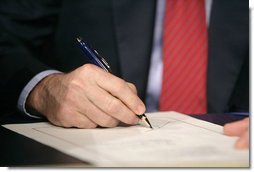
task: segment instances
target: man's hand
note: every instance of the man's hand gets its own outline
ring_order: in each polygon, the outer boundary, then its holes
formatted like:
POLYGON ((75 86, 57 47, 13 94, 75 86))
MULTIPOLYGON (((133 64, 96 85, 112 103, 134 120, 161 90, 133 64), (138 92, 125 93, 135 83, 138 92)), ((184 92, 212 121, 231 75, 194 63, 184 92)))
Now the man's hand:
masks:
POLYGON ((249 118, 246 118, 240 121, 229 123, 224 126, 224 134, 230 136, 239 136, 239 138, 235 144, 235 148, 240 149, 245 149, 249 148, 249 118))
POLYGON ((26 105, 27 109, 30 109, 30 112, 34 111, 47 117, 50 122, 58 126, 68 127, 89 128, 94 128, 98 126, 107 127, 116 127, 120 121, 127 124, 137 124, 139 119, 137 118, 136 114, 143 114, 145 111, 145 107, 142 101, 138 98, 136 89, 134 85, 123 80, 105 71, 94 65, 86 64, 67 74, 53 74, 46 77, 33 89, 28 98, 26 105))

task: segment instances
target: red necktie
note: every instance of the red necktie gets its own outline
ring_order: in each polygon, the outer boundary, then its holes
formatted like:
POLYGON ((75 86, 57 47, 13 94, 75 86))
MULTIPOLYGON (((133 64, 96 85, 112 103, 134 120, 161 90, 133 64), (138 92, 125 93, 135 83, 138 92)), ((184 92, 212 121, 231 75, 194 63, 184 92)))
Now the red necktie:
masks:
POLYGON ((207 29, 204 0, 166 0, 166 8, 164 22, 163 47, 163 74, 162 87, 159 107, 161 111, 167 111, 171 110, 187 114, 205 114, 207 110, 206 83, 207 67, 207 51, 208 47, 207 34, 207 29))

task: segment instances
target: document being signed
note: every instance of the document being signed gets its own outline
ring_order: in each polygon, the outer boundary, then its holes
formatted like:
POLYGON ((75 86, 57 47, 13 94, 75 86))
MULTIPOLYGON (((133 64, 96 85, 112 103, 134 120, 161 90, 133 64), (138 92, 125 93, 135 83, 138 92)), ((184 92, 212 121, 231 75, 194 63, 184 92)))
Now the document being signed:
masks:
POLYGON ((174 112, 161 112, 159 113, 146 113, 154 129, 146 128, 142 126, 133 126, 110 128, 82 129, 57 127, 45 122, 41 123, 17 124, 12 124, 4 125, 4 127, 61 151, 72 156, 91 163, 95 166, 102 167, 163 167, 249 167, 249 150, 234 150, 234 143, 238 137, 230 137, 223 135, 223 127, 221 126, 193 118, 189 116, 174 112))

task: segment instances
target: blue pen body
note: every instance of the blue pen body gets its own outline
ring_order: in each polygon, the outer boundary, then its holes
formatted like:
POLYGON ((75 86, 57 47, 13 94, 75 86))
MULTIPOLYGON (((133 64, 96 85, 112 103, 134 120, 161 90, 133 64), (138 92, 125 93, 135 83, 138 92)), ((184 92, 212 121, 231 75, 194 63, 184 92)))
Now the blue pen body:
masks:
POLYGON ((79 44, 79 46, 81 49, 85 54, 92 64, 96 65, 96 66, 100 67, 106 71, 109 72, 111 72, 111 68, 110 67, 104 58, 95 50, 86 42, 82 40, 83 39, 79 37, 78 39, 77 37, 77 40, 79 44))

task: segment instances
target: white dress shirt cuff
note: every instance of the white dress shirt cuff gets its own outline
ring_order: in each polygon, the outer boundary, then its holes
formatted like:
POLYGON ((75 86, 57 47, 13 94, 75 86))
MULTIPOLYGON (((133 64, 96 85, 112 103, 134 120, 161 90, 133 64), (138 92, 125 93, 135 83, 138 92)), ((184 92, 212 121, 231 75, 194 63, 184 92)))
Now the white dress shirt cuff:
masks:
POLYGON ((61 73, 60 71, 54 70, 47 70, 42 72, 41 72, 32 78, 28 83, 23 89, 19 97, 17 106, 18 110, 27 115, 34 118, 40 118, 39 116, 33 115, 27 112, 26 108, 25 107, 26 101, 28 96, 32 90, 42 79, 51 74, 57 73, 61 73))

